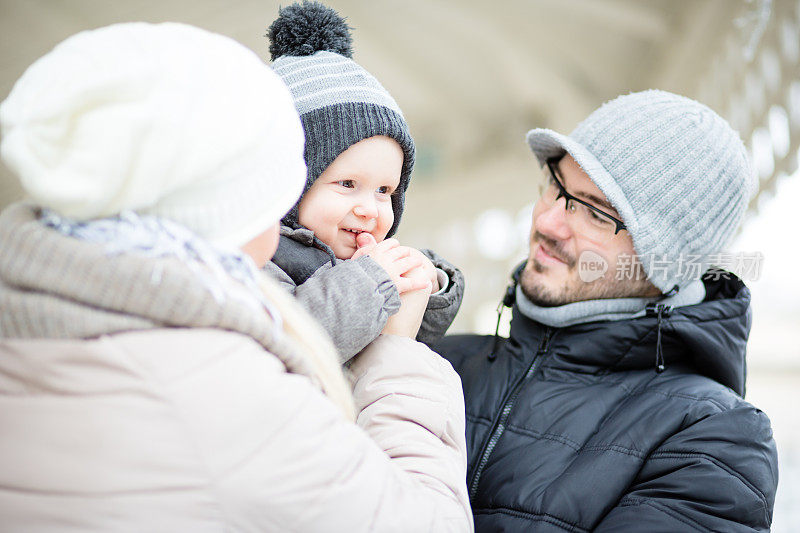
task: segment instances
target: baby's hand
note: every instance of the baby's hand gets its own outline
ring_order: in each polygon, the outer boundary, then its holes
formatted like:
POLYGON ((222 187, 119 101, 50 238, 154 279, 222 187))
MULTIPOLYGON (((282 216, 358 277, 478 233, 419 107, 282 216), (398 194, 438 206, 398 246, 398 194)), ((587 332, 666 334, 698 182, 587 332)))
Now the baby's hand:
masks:
POLYGON ((419 280, 425 284, 424 288, 407 292, 401 296, 401 306, 398 312, 390 316, 382 332, 384 334, 388 334, 406 336, 413 339, 417 336, 428 302, 431 291, 430 284, 427 273, 423 271, 422 267, 418 267, 405 274, 410 278, 414 278, 419 280))
POLYGON ((420 258, 422 262, 420 267, 424 273, 426 278, 431 281, 432 293, 436 292, 440 289, 436 269, 430 259, 417 249, 413 248, 408 248, 411 250, 410 255, 420 258))
POLYGON ((415 269, 423 266, 423 260, 428 260, 415 249, 399 245, 397 239, 387 239, 378 244, 372 235, 367 233, 360 233, 357 238, 359 249, 353 254, 352 259, 356 259, 363 256, 368 255, 385 270, 395 285, 400 294, 429 287, 428 281, 419 276, 406 277, 405 274, 415 269))

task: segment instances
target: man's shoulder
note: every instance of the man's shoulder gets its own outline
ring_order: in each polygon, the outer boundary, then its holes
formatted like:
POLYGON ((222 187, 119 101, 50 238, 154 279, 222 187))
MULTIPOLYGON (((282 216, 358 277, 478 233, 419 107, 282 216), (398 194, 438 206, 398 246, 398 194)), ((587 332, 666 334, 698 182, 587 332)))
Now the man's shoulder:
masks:
POLYGON ((693 405, 707 413, 725 411, 738 408, 744 404, 749 405, 744 399, 731 389, 715 380, 697 373, 691 369, 682 369, 674 372, 667 371, 660 380, 653 380, 644 388, 644 392, 674 400, 689 405, 693 405))
POLYGON ((493 342, 494 336, 488 335, 466 334, 456 334, 454 335, 448 335, 430 347, 436 352, 449 361, 457 371, 463 367, 463 363, 472 357, 479 356, 487 352, 493 342))
MULTIPOLYGON (((729 388, 707 377, 691 372, 666 372, 661 379, 655 380, 642 389, 642 396, 653 396, 648 400, 642 398, 644 404, 653 406, 654 412, 660 413, 655 418, 668 425, 675 423, 674 432, 663 444, 670 452, 691 453, 706 453, 719 458, 726 457, 726 463, 734 470, 746 473, 749 478, 756 466, 748 466, 745 458, 752 457, 752 450, 759 450, 768 456, 773 445, 771 425, 768 416, 729 388)), ((769 461, 761 466, 770 469, 769 461)))
POLYGON ((698 462, 706 464, 712 473, 712 484, 698 481, 692 495, 708 493, 725 484, 727 479, 737 480, 747 486, 737 500, 739 508, 772 509, 777 479, 777 457, 770 419, 766 414, 730 389, 706 377, 688 374, 665 381, 666 387, 657 387, 653 390, 667 393, 673 399, 667 408, 673 411, 673 416, 662 416, 663 420, 679 421, 671 432, 648 457, 645 471, 648 475, 659 470, 667 472, 691 468, 698 462))
POLYGON ((432 347, 434 351, 445 357, 451 354, 461 354, 470 355, 480 351, 495 338, 491 335, 465 334, 453 334, 444 337, 432 347))

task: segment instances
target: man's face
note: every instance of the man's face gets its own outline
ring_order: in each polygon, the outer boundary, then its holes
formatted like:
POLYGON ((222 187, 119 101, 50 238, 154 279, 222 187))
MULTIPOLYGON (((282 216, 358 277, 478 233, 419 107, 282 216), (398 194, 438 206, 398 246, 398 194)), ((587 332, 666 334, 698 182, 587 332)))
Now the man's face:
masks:
POLYGON ((314 233, 318 238, 330 247, 338 259, 349 259, 357 249, 356 238, 359 233, 366 232, 371 233, 377 242, 384 240, 394 221, 391 197, 399 185, 404 156, 400 145, 394 140, 385 136, 374 136, 356 143, 340 154, 324 171, 304 195, 299 205, 299 222, 314 233))
MULTIPOLYGON (((577 219, 581 214, 566 211, 564 198, 560 198, 550 205, 540 199, 534 207, 530 243, 530 254, 520 279, 520 284, 524 294, 534 303, 541 306, 556 306, 579 301, 604 298, 649 297, 659 295, 659 290, 646 280, 640 265, 633 276, 628 276, 618 279, 618 264, 623 269, 635 254, 631 237, 625 229, 615 235, 613 229, 603 238, 582 233, 577 219), (607 269, 602 277, 589 282, 583 280, 594 276, 581 275, 579 261, 587 257, 593 258, 595 263, 605 262, 607 269)), ((622 219, 600 190, 568 153, 558 164, 561 182, 570 194, 617 218, 622 219)))

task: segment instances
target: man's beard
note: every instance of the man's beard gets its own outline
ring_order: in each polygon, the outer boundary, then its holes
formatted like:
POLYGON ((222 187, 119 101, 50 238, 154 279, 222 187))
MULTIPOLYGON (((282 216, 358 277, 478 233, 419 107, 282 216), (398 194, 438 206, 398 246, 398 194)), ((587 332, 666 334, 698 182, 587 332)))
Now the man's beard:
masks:
POLYGON ((567 281, 560 287, 555 288, 549 287, 533 273, 545 274, 548 267, 530 257, 520 277, 520 286, 524 295, 534 304, 543 307, 553 307, 586 300, 620 298, 649 297, 657 296, 660 292, 646 279, 646 275, 640 263, 635 263, 635 270, 631 279, 619 280, 615 278, 615 272, 609 269, 603 277, 589 283, 581 281, 576 269, 578 263, 577 259, 564 250, 558 241, 535 232, 531 242, 545 244, 549 253, 566 264, 569 274, 567 281))

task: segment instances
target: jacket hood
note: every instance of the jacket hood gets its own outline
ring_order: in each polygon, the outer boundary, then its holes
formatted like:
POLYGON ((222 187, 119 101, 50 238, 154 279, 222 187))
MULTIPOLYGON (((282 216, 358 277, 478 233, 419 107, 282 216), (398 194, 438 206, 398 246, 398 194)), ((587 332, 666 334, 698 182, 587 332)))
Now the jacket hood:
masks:
MULTIPOLYGON (((746 362, 746 346, 751 324, 750 291, 739 278, 728 272, 710 271, 702 278, 706 289, 706 299, 699 304, 675 308, 671 313, 662 315, 660 326, 658 318, 655 314, 627 320, 586 323, 553 330, 551 343, 553 356, 546 365, 584 373, 596 373, 623 370, 656 369, 658 331, 660 327, 664 365, 668 368, 673 365, 687 366, 695 371, 724 385, 743 397, 745 392, 746 362)), ((526 317, 515 306, 510 335, 522 343, 537 342, 547 327, 526 317)))

